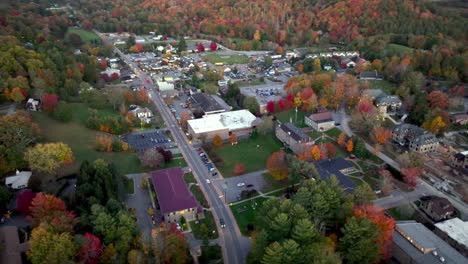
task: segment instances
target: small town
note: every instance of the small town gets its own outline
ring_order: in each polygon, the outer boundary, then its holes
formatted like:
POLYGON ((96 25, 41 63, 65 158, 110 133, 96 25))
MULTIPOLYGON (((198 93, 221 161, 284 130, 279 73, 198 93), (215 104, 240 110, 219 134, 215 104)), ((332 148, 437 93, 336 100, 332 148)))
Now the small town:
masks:
POLYGON ((418 263, 468 263, 468 83, 467 31, 468 4, 464 1, 295 0, 241 1, 98 0, 6 1, 0 5, 0 201, 0 264, 35 263, 179 263, 277 264, 318 263, 418 263))

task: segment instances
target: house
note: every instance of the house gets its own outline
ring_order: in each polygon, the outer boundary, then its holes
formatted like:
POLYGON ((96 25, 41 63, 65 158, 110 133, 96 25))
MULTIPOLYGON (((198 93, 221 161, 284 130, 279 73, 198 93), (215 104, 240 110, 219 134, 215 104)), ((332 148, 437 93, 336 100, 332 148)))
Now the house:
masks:
POLYGON ((395 127, 392 132, 392 139, 399 144, 403 146, 408 146, 410 150, 416 151, 422 153, 431 152, 435 150, 439 143, 438 139, 431 133, 421 128, 411 124, 402 124, 395 127))
POLYGON ((119 77, 120 77, 120 70, 118 69, 108 68, 104 71, 101 71, 100 75, 106 75, 110 77, 113 77, 111 76, 115 75, 119 77))
POLYGON ((447 198, 440 197, 434 196, 425 196, 421 198, 420 209, 424 212, 434 221, 439 221, 447 219, 451 217, 455 212, 454 208, 447 198))
POLYGON ((17 170, 15 176, 6 177, 5 180, 5 185, 10 188, 14 190, 17 190, 25 188, 28 186, 28 183, 32 173, 31 171, 21 171, 21 172, 17 170))
POLYGON ((247 136, 251 133, 257 122, 257 118, 249 111, 244 109, 236 111, 226 112, 215 114, 207 115, 202 118, 190 120, 187 121, 188 127, 188 131, 192 138, 201 140, 204 139, 211 140, 215 135, 219 135, 223 139, 228 139, 230 134, 231 133, 235 133, 237 137, 247 136))
POLYGON ((29 98, 26 104, 27 109, 31 111, 38 111, 40 107, 40 101, 38 100, 32 99, 34 98, 29 98))
POLYGON ((203 93, 196 93, 192 95, 191 95, 189 100, 191 105, 192 111, 197 111, 203 112, 203 115, 207 115, 221 113, 226 111, 226 109, 218 103, 218 102, 211 94, 203 93))
POLYGON ((466 151, 460 152, 455 154, 451 156, 450 161, 451 165, 454 167, 468 169, 468 150, 466 151))
POLYGON ((332 113, 329 111, 325 111, 323 112, 312 114, 309 116, 305 116, 304 119, 305 124, 306 124, 314 129, 314 130, 319 131, 326 131, 334 127, 335 127, 335 123, 332 117, 332 113))
POLYGON ((357 172, 352 162, 340 157, 341 158, 327 159, 321 160, 314 162, 316 168, 321 180, 325 180, 329 179, 331 175, 336 176, 340 186, 347 192, 353 191, 356 185, 347 175, 357 172))
POLYGON ((29 241, 20 241, 19 234, 18 230, 16 226, 4 226, 0 228, 0 245, 2 246, 0 250, 0 263, 11 264, 21 264, 23 263, 21 254, 24 254, 29 248, 29 241))
POLYGON ((462 254, 466 257, 468 257, 468 221, 463 221, 459 218, 453 218, 435 224, 436 229, 434 230, 435 234, 436 234, 462 254))
POLYGON ((447 243, 432 232, 422 224, 414 221, 396 221, 392 239, 392 257, 399 263, 413 263, 417 264, 440 263, 449 263, 458 264, 467 263, 467 259, 447 243))
POLYGON ((363 80, 383 80, 382 76, 381 76, 376 72, 378 71, 364 71, 359 74, 358 79, 363 80))
POLYGON ((163 97, 174 97, 177 92, 175 89, 174 84, 170 82, 167 82, 168 77, 167 79, 166 77, 166 81, 157 81, 157 85, 159 89, 159 90, 163 97))
POLYGON ((394 112, 398 111, 401 107, 402 106, 402 102, 398 96, 394 95, 389 95, 385 93, 382 93, 376 97, 373 103, 385 113, 390 112, 394 112))
POLYGON ((312 139, 299 128, 297 128, 294 124, 287 122, 289 123, 283 123, 275 128, 275 133, 276 137, 287 147, 290 149, 296 154, 304 153, 306 151, 313 145, 312 139))
POLYGON ((354 68, 356 65, 356 63, 350 59, 347 59, 342 61, 342 65, 346 67, 347 68, 354 68))
POLYGON ((450 119, 452 123, 459 126, 468 124, 468 114, 462 113, 460 114, 454 114, 450 116, 450 119))
POLYGON ((136 36, 135 39, 135 43, 140 44, 144 43, 146 42, 145 38, 144 38, 140 36, 136 36))
POLYGON ((152 183, 157 196, 157 201, 158 203, 165 222, 170 223, 175 223, 179 221, 181 217, 184 217, 186 221, 192 221, 197 219, 197 216, 202 216, 203 212, 202 208, 196 199, 190 191, 183 178, 184 173, 181 167, 175 167, 151 172, 152 183))
POLYGON ((135 109, 128 111, 140 119, 141 122, 148 124, 150 123, 153 116, 153 114, 151 110, 146 107, 142 108, 140 107, 136 107, 135 109))

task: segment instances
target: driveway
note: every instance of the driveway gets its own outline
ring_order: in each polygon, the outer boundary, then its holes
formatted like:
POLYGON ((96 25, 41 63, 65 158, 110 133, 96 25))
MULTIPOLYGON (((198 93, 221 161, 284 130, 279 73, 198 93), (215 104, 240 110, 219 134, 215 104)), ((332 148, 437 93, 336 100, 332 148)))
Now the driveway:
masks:
POLYGON ((147 213, 148 208, 152 207, 150 197, 147 188, 141 189, 141 180, 145 174, 141 173, 139 174, 133 174, 125 175, 130 179, 134 179, 134 193, 126 196, 126 202, 127 208, 135 208, 135 214, 137 221, 137 226, 139 230, 142 234, 143 241, 150 241, 151 237, 151 231, 153 227, 152 221, 151 217, 147 213))
POLYGON ((243 190, 251 189, 262 190, 270 187, 269 183, 265 181, 262 175, 269 170, 262 170, 238 176, 221 179, 216 179, 212 180, 214 185, 215 183, 219 189, 225 192, 226 198, 226 202, 230 203, 238 201, 238 198, 243 190), (245 183, 245 186, 239 187, 236 185, 239 183, 245 183), (245 187, 250 184, 254 186, 250 188, 245 187))

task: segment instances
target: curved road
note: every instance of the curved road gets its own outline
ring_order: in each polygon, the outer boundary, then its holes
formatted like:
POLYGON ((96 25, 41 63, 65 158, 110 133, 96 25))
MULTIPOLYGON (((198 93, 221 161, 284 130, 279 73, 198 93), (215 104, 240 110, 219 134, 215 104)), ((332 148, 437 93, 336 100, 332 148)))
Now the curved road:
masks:
MULTIPOLYGON (((157 108, 165 122, 166 125, 171 132, 181 152, 191 169, 211 207, 211 211, 214 216, 220 238, 220 243, 223 249, 224 263, 240 264, 245 263, 246 257, 249 251, 251 243, 250 239, 242 236, 238 227, 235 219, 228 205, 224 203, 224 199, 222 195, 222 191, 218 189, 213 185, 206 182, 207 178, 211 177, 205 165, 198 155, 198 151, 191 145, 177 122, 167 106, 157 91, 158 86, 154 84, 149 76, 138 68, 138 67, 129 57, 122 53, 118 48, 113 49, 121 58, 137 75, 149 93, 157 108), (225 229, 220 227, 219 219, 224 219, 226 225, 225 229)), ((95 31, 104 41, 106 39, 103 35, 95 31)))

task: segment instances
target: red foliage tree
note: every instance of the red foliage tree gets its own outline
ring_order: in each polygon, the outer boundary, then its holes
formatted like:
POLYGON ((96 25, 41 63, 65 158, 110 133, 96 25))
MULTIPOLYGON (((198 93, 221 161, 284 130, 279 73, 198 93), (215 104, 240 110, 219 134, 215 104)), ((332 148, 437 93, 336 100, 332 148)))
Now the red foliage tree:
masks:
POLYGON ((268 101, 266 107, 267 112, 270 113, 274 113, 275 111, 275 103, 272 101, 268 101))
POLYGON ((114 72, 114 73, 111 74, 110 79, 111 80, 118 80, 119 78, 119 74, 118 74, 114 72))
POLYGON ((136 44, 135 44, 134 48, 136 52, 140 52, 144 50, 144 46, 142 44, 138 43, 136 44))
POLYGON ((141 104, 148 103, 149 101, 149 97, 147 91, 143 89, 141 89, 136 92, 136 99, 137 103, 141 104))
POLYGON ((234 167, 234 172, 236 175, 240 175, 245 173, 245 167, 244 163, 236 163, 234 167))
POLYGON ((287 108, 292 108, 294 105, 294 95, 290 93, 289 94, 288 93, 286 98, 287 104, 287 108))
POLYGON ((89 233, 85 233, 83 236, 83 243, 78 252, 79 260, 80 258, 81 263, 94 264, 95 264, 99 263, 99 259, 103 250, 101 241, 100 241, 99 237, 89 233))
POLYGON ((45 111, 50 112, 54 110, 58 104, 58 96, 55 94, 44 94, 42 97, 42 106, 45 111))
POLYGON ((35 195, 31 190, 27 189, 20 191, 17 195, 17 201, 16 199, 17 204, 17 208, 15 209, 24 215, 29 215, 30 213, 30 208, 29 210, 32 201, 35 196, 35 195))
POLYGON ((106 59, 101 59, 99 65, 101 70, 104 70, 102 71, 106 70, 106 69, 108 65, 108 63, 106 59))
POLYGON ((362 114, 362 115, 371 113, 373 109, 372 105, 372 101, 371 103, 369 99, 364 98, 360 100, 357 106, 357 108, 358 112, 362 114))
POLYGON ((38 224, 44 217, 49 216, 52 212, 57 211, 66 211, 66 206, 64 201, 52 195, 44 194, 40 192, 34 198, 31 203, 30 210, 33 221, 38 224))
POLYGON ((403 176, 404 181, 408 184, 408 186, 413 188, 416 187, 418 178, 420 177, 421 173, 420 169, 416 167, 411 167, 413 168, 403 168, 401 172, 403 176))
POLYGON ((368 204, 369 205, 363 205, 355 208, 353 213, 356 217, 360 217, 365 218, 369 220, 375 224, 380 230, 379 235, 378 241, 380 246, 380 253, 383 259, 388 259, 391 255, 391 250, 392 238, 394 226, 394 219, 385 215, 383 210, 372 205, 368 204))
POLYGON ((301 100, 304 101, 308 99, 313 95, 314 95, 314 90, 312 88, 308 87, 307 87, 303 89, 302 89, 300 93, 301 100))
POLYGON ((205 50, 205 48, 203 44, 201 43, 200 43, 197 48, 198 52, 204 52, 205 50))
POLYGON ((286 155, 284 151, 278 151, 271 154, 267 161, 266 167, 270 172, 273 178, 277 180, 282 180, 286 178, 288 174, 288 169, 286 159, 286 155))
POLYGON ((212 41, 211 40, 210 47, 211 52, 212 51, 216 51, 217 50, 217 46, 216 42, 212 41))
POLYGON ((280 99, 278 102, 279 109, 280 111, 284 111, 286 108, 286 103, 284 99, 280 99))
POLYGON ((334 145, 332 144, 334 143, 328 142, 325 147, 326 147, 327 155, 329 158, 333 158, 336 154, 336 149, 334 145))
POLYGON ((447 109, 449 105, 449 100, 448 95, 440 91, 433 91, 428 95, 427 99, 431 108, 447 109))
POLYGON ((160 153, 161 153, 164 158, 164 162, 166 163, 170 162, 173 158, 173 155, 171 151, 169 150, 165 150, 165 149, 161 147, 157 147, 156 150, 160 153))

